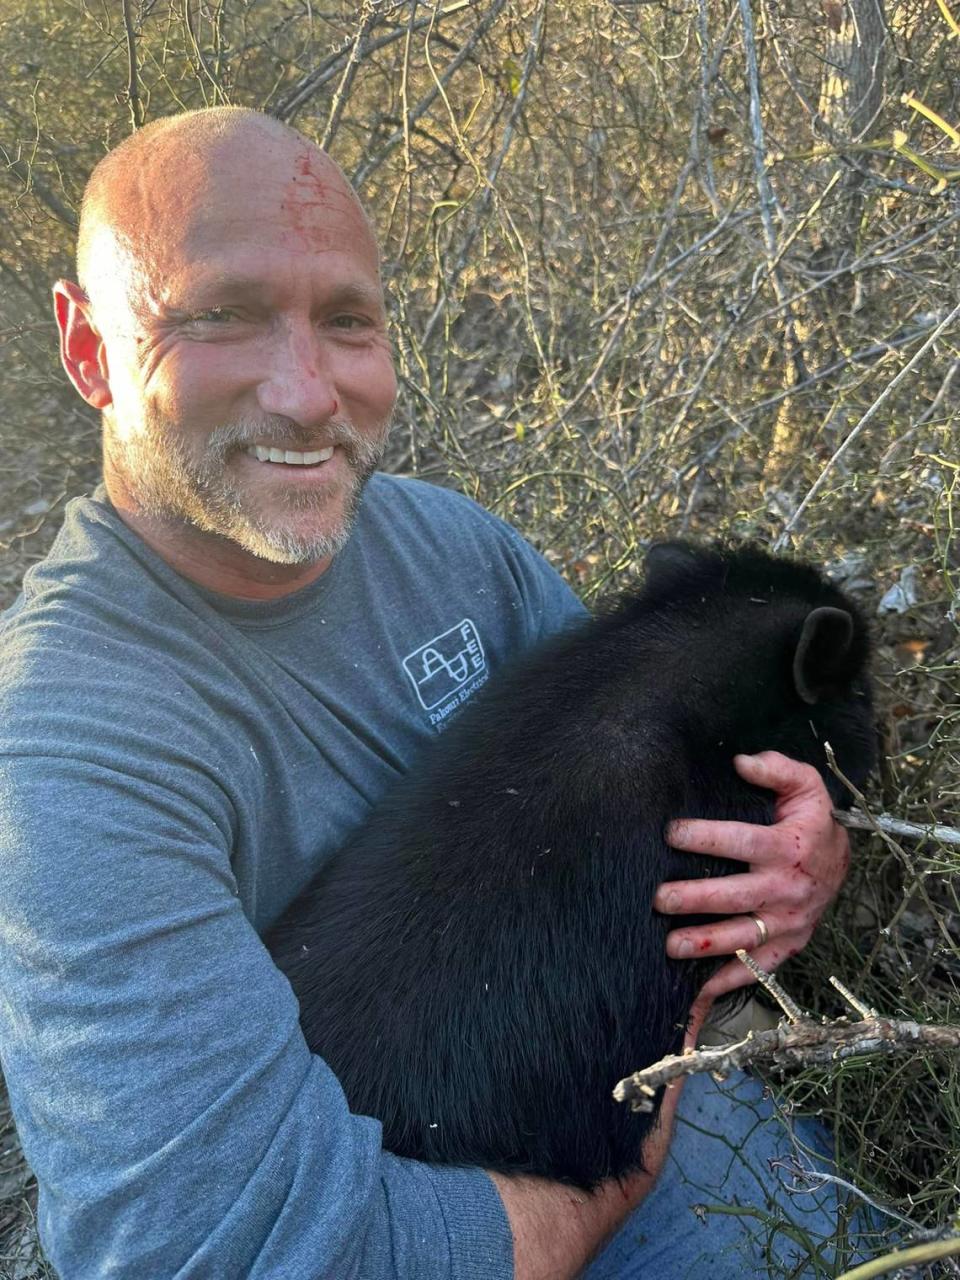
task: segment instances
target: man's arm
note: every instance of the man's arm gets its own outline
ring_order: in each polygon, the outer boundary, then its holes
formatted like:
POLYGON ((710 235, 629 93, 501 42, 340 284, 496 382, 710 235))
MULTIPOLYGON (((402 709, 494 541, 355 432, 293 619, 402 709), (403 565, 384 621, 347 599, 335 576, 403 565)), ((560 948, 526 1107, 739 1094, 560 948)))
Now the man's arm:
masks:
MULTIPOLYGON (((229 861, 230 805, 198 760, 189 769, 162 732, 122 774, 101 759, 116 724, 87 717, 87 757, 27 754, 0 757, 0 1042, 14 1111, 28 1159, 39 1177, 41 1239, 64 1280, 111 1277, 274 1277, 491 1280, 510 1276, 510 1240, 500 1200, 482 1171, 438 1170, 381 1153, 379 1123, 351 1115, 336 1080, 304 1044, 292 994, 241 909, 229 861)), ((125 731, 131 748, 142 726, 125 731)))
POLYGON ((534 1178, 513 1178, 498 1174, 490 1174, 503 1200, 513 1237, 515 1280, 574 1280, 598 1253, 627 1216, 642 1200, 653 1185, 653 1175, 637 1174, 622 1185, 612 1182, 590 1195, 575 1188, 534 1178))
POLYGON ((666 1156, 682 1082, 665 1090, 658 1128, 651 1135, 645 1155, 647 1168, 621 1183, 608 1181, 590 1195, 575 1188, 535 1178, 511 1178, 498 1174, 490 1174, 502 1198, 513 1235, 515 1280, 574 1280, 598 1254, 631 1212, 640 1204, 652 1188, 666 1156))
MULTIPOLYGON (((138 722, 126 723, 101 686, 102 717, 84 716, 81 742, 62 718, 59 753, 42 754, 30 732, 12 735, 19 750, 0 756, 0 1036, 10 1092, 25 1149, 41 1185, 40 1235, 64 1277, 174 1275, 215 1280, 219 1275, 497 1280, 563 1277, 576 1275, 649 1189, 652 1175, 605 1187, 592 1196, 547 1181, 485 1176, 481 1170, 434 1168, 381 1153, 379 1124, 350 1114, 335 1078, 304 1044, 292 994, 242 911, 230 863, 231 806, 212 769, 190 753, 189 713, 181 702, 178 746, 153 694, 141 693, 138 722)), ((208 759, 229 761, 229 754, 211 749, 208 759)))

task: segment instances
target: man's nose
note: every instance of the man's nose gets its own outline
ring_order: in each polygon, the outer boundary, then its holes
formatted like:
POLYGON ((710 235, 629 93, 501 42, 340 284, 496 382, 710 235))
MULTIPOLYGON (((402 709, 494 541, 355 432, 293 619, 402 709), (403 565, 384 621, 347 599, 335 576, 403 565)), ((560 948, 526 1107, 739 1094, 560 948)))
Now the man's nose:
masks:
POLYGON ((258 385, 259 407, 269 415, 287 417, 306 429, 324 424, 335 414, 338 404, 334 380, 322 339, 312 325, 288 326, 273 336, 270 346, 268 367, 258 385))

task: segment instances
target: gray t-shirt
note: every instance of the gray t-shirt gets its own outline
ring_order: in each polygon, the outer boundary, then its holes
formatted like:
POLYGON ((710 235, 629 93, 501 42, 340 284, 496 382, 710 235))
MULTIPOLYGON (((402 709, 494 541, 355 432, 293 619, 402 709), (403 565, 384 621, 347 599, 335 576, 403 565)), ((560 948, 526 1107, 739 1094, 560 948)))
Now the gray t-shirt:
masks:
POLYGON ((512 1275, 510 1231, 496 1190, 483 1172, 426 1166, 381 1152, 379 1123, 350 1114, 336 1079, 302 1041, 293 995, 259 940, 262 932, 432 737, 505 659, 584 614, 561 578, 510 528, 459 494, 382 474, 370 480, 349 544, 317 582, 280 602, 242 602, 203 591, 176 574, 118 519, 102 493, 72 503, 50 557, 27 574, 22 596, 0 620, 0 1051, 23 1147, 40 1181, 40 1237, 64 1277, 197 1277, 494 1279, 512 1275))

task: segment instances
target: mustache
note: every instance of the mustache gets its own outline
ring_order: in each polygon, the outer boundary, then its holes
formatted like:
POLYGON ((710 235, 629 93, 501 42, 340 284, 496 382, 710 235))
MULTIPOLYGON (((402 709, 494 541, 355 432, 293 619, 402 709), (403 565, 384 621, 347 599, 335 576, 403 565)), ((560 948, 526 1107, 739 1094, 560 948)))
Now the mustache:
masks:
POLYGON ((208 455, 222 461, 232 452, 257 443, 267 446, 293 448, 303 452, 308 452, 319 447, 340 446, 351 452, 364 452, 367 442, 351 423, 342 419, 332 418, 320 428, 305 428, 290 419, 276 417, 259 420, 243 419, 216 427, 207 438, 206 449, 208 455))

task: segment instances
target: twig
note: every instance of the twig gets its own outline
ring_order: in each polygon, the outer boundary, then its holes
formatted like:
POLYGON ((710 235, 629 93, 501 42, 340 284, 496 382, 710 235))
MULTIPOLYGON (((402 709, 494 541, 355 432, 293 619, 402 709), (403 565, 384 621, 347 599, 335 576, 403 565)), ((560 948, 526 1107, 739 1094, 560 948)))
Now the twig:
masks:
MULTIPOLYGON (((700 90, 694 105, 692 128, 692 151, 699 181, 716 217, 720 216, 721 204, 717 191, 710 145, 703 147, 712 110, 711 87, 717 76, 719 64, 709 57, 710 41, 709 15, 707 0, 698 0, 697 13, 697 25, 700 54, 699 58, 700 90)), ((731 6, 726 30, 722 39, 724 45, 734 20, 734 12, 731 6)))
POLYGON ((916 436, 920 429, 936 417, 946 396, 950 390, 954 379, 960 369, 960 360, 955 359, 951 364, 940 385, 932 401, 910 428, 898 434, 880 458, 876 472, 881 475, 888 471, 893 457, 916 436))
POLYGON ((773 975, 765 970, 744 950, 738 949, 736 953, 737 958, 744 964, 757 980, 780 1005, 791 1024, 797 1025, 808 1020, 807 1016, 793 1000, 773 975))
POLYGON ((70 208, 42 181, 28 162, 21 158, 13 158, 5 147, 0 144, 0 158, 3 162, 0 172, 5 172, 22 182, 23 194, 28 193, 42 204, 73 232, 77 230, 78 220, 76 212, 70 208))
POLYGON ((953 36, 960 36, 960 24, 958 24, 951 11, 944 0, 936 0, 939 8, 950 29, 953 36))
MULTIPOLYGON (((880 358, 908 344, 929 331, 930 326, 922 327, 914 328, 846 355, 821 368, 802 382, 793 385, 743 408, 741 413, 744 424, 790 397, 809 391, 846 367, 859 365, 875 358, 880 358)), ((683 406, 668 429, 669 439, 673 439, 676 431, 686 419, 687 411, 698 395, 708 370, 705 365, 692 390, 685 394, 683 406)), ((711 368, 714 361, 722 352, 724 344, 734 335, 747 307, 743 307, 736 320, 723 334, 706 362, 711 368)), ((630 478, 643 469, 649 460, 645 457, 640 464, 633 466, 628 474, 630 478)), ((707 419, 700 435, 713 426, 713 419, 707 419)), ((775 315, 779 308, 775 308, 764 314, 768 316, 775 315)), ((747 304, 758 291, 756 286, 747 304)), ((733 438, 745 428, 741 425, 733 438)), ((698 438, 692 431, 688 439, 698 438)))
POLYGON ((349 90, 351 86, 369 35, 380 16, 380 0, 363 0, 360 10, 359 21, 348 59, 339 82, 334 93, 326 126, 319 144, 325 150, 329 148, 338 126, 349 90))
MULTIPOLYGON (((404 124, 387 138, 375 155, 365 159, 352 174, 351 181, 358 189, 383 164, 390 153, 405 137, 405 131, 424 115, 466 61, 475 57, 476 48, 496 21, 506 4, 506 0, 493 0, 478 22, 469 39, 464 40, 456 56, 452 59, 440 78, 409 114, 404 124)), ((427 18, 408 23, 407 29, 410 34, 429 24, 431 20, 427 18)))
POLYGON ((649 266, 641 279, 632 284, 601 314, 591 319, 591 327, 603 327, 616 312, 628 307, 657 284, 660 280, 692 256, 696 255, 721 233, 729 231, 754 214, 754 209, 741 210, 734 216, 732 208, 719 216, 718 222, 700 237, 657 270, 649 275, 649 266))
POLYGON ((774 551, 783 550, 791 532, 806 509, 822 488, 829 473, 858 437, 863 429, 906 377, 910 374, 933 344, 960 314, 959 303, 937 326, 921 347, 870 406, 826 464, 817 479, 786 524, 774 545, 774 551))
POLYGON ((185 0, 184 12, 187 29, 197 62, 197 66, 210 81, 214 89, 214 105, 228 103, 228 96, 223 85, 217 75, 209 65, 206 59, 195 25, 191 7, 191 0, 185 0))
POLYGON ((723 1076, 750 1065, 803 1068, 870 1056, 885 1056, 924 1049, 939 1053, 955 1053, 960 1050, 960 1025, 919 1023, 908 1019, 870 1018, 852 1023, 839 1019, 820 1023, 808 1020, 795 1024, 782 1023, 776 1028, 764 1031, 751 1031, 744 1040, 729 1046, 703 1048, 680 1055, 670 1055, 618 1082, 613 1092, 615 1100, 629 1103, 634 1111, 651 1111, 656 1091, 669 1082, 689 1075, 710 1072, 723 1076))
MULTIPOLYGON (((531 75, 536 61, 540 53, 546 13, 546 0, 540 0, 513 103, 498 151, 483 178, 483 192, 476 215, 462 245, 456 262, 447 277, 444 288, 447 295, 458 281, 468 263, 474 242, 483 225, 483 220, 495 197, 497 179, 511 146, 519 117, 526 99, 531 75)), ((424 328, 421 342, 426 345, 442 315, 446 305, 446 298, 441 296, 424 328)))
POLYGON ((136 51, 136 39, 131 12, 130 0, 123 0, 122 8, 128 55, 128 84, 127 89, 132 125, 135 131, 143 125, 143 106, 139 91, 138 69, 136 51))
POLYGON ((874 1259, 842 1274, 837 1280, 872 1280, 876 1277, 908 1267, 913 1267, 942 1258, 960 1256, 960 1237, 953 1236, 944 1240, 930 1241, 890 1253, 874 1259))
MULTIPOLYGON (((316 67, 301 78, 288 94, 270 109, 270 114, 282 120, 290 120, 312 95, 337 74, 343 58, 351 55, 354 41, 351 37, 329 55, 316 67)), ((418 20, 414 25, 414 30, 421 30, 442 19, 469 8, 473 0, 454 0, 450 4, 434 11, 431 15, 418 20)), ((406 36, 407 25, 399 25, 394 29, 365 43, 362 51, 363 58, 406 36)))
POLYGON ((779 207, 767 172, 766 161, 766 146, 763 128, 758 64, 755 40, 753 18, 750 0, 739 0, 741 19, 743 27, 747 82, 749 89, 749 118, 753 148, 755 179, 759 198, 761 225, 763 229, 768 273, 778 304, 784 311, 786 348, 794 373, 793 382, 802 382, 808 375, 801 343, 797 334, 795 315, 790 303, 780 264, 783 252, 778 250, 772 212, 779 207))
POLYGON ((901 95, 901 103, 910 107, 926 118, 948 136, 955 146, 960 146, 960 132, 935 111, 920 100, 912 93, 908 92, 901 95))
MULTIPOLYGON (((949 952, 955 948, 955 942, 931 900, 925 884, 923 871, 916 868, 907 853, 888 831, 884 830, 870 812, 863 794, 838 766, 831 743, 825 741, 823 745, 829 769, 844 785, 853 797, 861 806, 870 826, 901 861, 912 880, 902 898, 901 912, 913 891, 918 893, 943 937, 949 952)), ((872 961, 875 948, 868 963, 872 961)))
POLYGON ((860 1000, 837 978, 831 974, 828 980, 860 1017, 861 1019, 866 1020, 880 1016, 878 1011, 860 1000))
POLYGON ((908 821, 886 814, 873 816, 855 809, 847 811, 833 810, 834 821, 846 828, 858 830, 867 830, 915 840, 930 840, 949 845, 960 847, 960 829, 942 824, 921 824, 908 821))
POLYGON ((800 1166, 795 1159, 778 1159, 769 1161, 770 1169, 783 1168, 791 1173, 794 1185, 786 1185, 786 1190, 791 1194, 816 1191, 827 1185, 837 1186, 852 1196, 859 1199, 879 1216, 886 1216, 899 1222, 919 1240, 924 1229, 913 1220, 897 1210, 892 1203, 871 1197, 861 1187, 833 1172, 828 1172, 822 1167, 813 1168, 807 1165, 800 1166))
MULTIPOLYGON (((782 277, 774 278, 774 273, 779 273, 781 261, 809 222, 838 178, 835 174, 827 187, 799 219, 793 229, 778 249, 774 241, 776 256, 755 272, 749 293, 737 308, 730 322, 720 335, 693 383, 684 394, 682 403, 662 437, 661 445, 673 449, 681 427, 686 426, 690 408, 697 400, 708 377, 730 343, 742 333, 746 316, 759 296, 768 278, 773 284, 777 304, 763 315, 783 314, 787 330, 787 346, 791 340, 790 334, 795 328, 793 303, 803 298, 808 290, 789 296, 782 286, 782 277)), ((761 404, 754 405, 749 412, 756 412, 810 385, 813 379, 804 372, 802 377, 798 376, 789 388, 761 404)), ((631 476, 647 465, 645 459, 631 468, 631 476)), ((822 370, 815 380, 827 375, 822 370)), ((756 324, 759 318, 754 317, 750 323, 756 324)))

